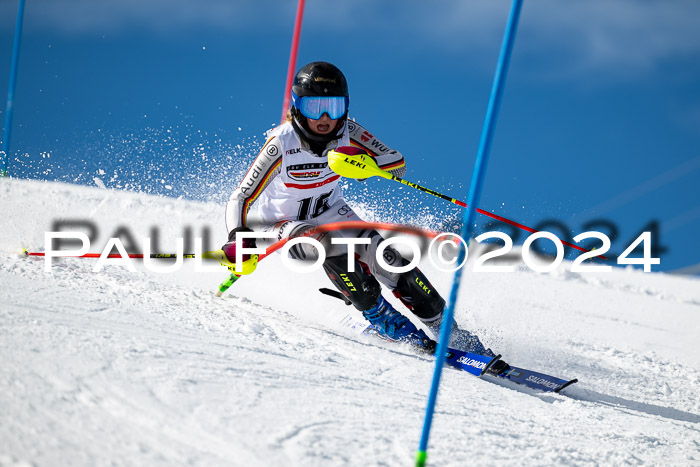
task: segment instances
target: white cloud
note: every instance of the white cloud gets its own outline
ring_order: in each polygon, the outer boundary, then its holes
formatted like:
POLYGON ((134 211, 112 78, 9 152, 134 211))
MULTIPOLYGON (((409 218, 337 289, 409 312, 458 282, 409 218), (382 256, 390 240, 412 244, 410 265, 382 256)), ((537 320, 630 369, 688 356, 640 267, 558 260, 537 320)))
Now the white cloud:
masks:
POLYGON ((604 0, 570 1, 539 0, 526 3, 528 10, 523 10, 522 25, 524 40, 518 45, 523 47, 528 55, 540 54, 550 46, 560 54, 559 60, 571 73, 594 72, 611 69, 626 75, 633 75, 663 65, 664 61, 687 57, 700 54, 700 29, 697 24, 700 17, 700 2, 692 0, 673 1, 625 0, 608 1, 604 0))
MULTIPOLYGON (((514 59, 532 64, 532 72, 552 76, 578 76, 594 74, 603 71, 630 77, 660 67, 667 61, 700 55, 700 0, 525 0, 523 8, 514 59)), ((367 35, 402 37, 407 47, 418 47, 451 53, 482 52, 491 57, 500 43, 511 2, 507 0, 444 0, 440 1, 410 0, 307 0, 304 24, 305 31, 328 31, 329 39, 367 35)), ((293 0, 31 0, 27 5, 25 24, 28 31, 54 30, 59 33, 78 35, 86 33, 106 32, 135 27, 152 29, 162 34, 179 34, 181 28, 192 27, 216 28, 224 32, 233 30, 276 27, 291 31, 296 5, 293 0)), ((17 7, 15 2, 5 0, 0 5, 2 27, 12 26, 17 7)))
MULTIPOLYGON (((542 73, 542 67, 549 68, 549 75, 577 76, 605 71, 630 77, 663 65, 665 61, 700 55, 700 0, 524 0, 522 9, 514 58, 538 65, 532 67, 533 72, 542 73)), ((345 19, 333 23, 334 29, 345 25, 345 31, 355 31, 359 34, 370 34, 378 30, 390 30, 407 38, 406 44, 435 48, 436 52, 487 51, 489 68, 494 64, 493 52, 500 46, 511 4, 508 0, 379 1, 327 2, 310 0, 307 14, 311 24, 320 25, 330 16, 345 19), (325 14, 313 10, 318 4, 324 4, 325 14)))

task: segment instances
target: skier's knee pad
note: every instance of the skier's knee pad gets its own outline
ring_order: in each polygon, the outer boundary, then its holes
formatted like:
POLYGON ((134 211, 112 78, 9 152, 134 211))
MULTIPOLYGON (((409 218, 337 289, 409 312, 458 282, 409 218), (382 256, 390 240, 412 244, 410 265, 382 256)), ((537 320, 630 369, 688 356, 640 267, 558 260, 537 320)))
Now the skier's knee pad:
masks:
POLYGON ((445 306, 445 301, 424 275, 417 267, 412 270, 401 274, 393 294, 398 298, 417 316, 424 321, 431 321, 440 317, 445 306))
POLYGON ((348 272, 348 255, 344 254, 327 258, 323 265, 325 272, 334 284, 350 301, 358 310, 363 311, 367 310, 375 306, 378 301, 381 294, 381 286, 374 276, 373 277, 357 259, 354 259, 354 272, 348 272))

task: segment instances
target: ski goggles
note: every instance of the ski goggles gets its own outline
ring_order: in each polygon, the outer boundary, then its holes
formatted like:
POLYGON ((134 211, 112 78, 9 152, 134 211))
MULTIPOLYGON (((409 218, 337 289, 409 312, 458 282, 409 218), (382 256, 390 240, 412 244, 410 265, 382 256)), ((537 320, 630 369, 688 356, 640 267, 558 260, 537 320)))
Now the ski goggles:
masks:
POLYGON ((304 96, 300 97, 292 92, 293 105, 300 111, 302 115, 310 119, 317 120, 326 112, 331 120, 336 120, 343 116, 347 111, 349 104, 349 97, 344 97, 332 96, 328 97, 314 96, 304 96))

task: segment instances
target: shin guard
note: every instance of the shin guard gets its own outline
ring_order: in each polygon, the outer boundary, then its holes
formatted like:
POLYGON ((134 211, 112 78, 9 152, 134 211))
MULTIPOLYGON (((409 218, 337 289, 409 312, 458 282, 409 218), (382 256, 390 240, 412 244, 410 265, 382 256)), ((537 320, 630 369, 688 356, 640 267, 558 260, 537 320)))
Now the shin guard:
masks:
POLYGON ((396 288, 393 292, 396 297, 400 299, 402 303, 424 322, 428 322, 436 320, 441 317, 445 304, 444 300, 424 275, 417 267, 412 270, 401 274, 396 288))
POLYGON ((363 266, 358 260, 354 259, 354 272, 349 272, 348 263, 348 254, 330 257, 325 260, 323 267, 327 275, 338 289, 358 310, 363 311, 367 310, 375 306, 378 302, 381 292, 381 287, 379 283, 363 266))

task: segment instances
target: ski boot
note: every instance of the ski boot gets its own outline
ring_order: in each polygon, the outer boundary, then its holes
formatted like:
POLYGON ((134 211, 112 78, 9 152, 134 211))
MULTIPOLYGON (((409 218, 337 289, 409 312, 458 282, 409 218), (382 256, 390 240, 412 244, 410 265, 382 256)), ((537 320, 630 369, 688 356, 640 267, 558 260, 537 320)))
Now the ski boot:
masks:
POLYGON ((428 353, 434 353, 436 347, 436 343, 426 335, 424 331, 418 328, 405 316, 399 312, 387 301, 380 295, 379 299, 376 305, 368 310, 362 311, 363 316, 372 324, 372 329, 381 337, 387 340, 398 342, 406 342, 419 349, 428 353))
POLYGON ((327 258, 323 266, 328 276, 337 288, 346 302, 350 302, 372 325, 366 333, 376 335, 386 340, 397 342, 407 342, 423 352, 433 353, 437 345, 423 331, 418 329, 409 319, 393 308, 393 306, 382 297, 380 284, 371 273, 366 265, 355 259, 354 271, 350 272, 347 266, 349 259, 347 255, 342 255, 327 258))

